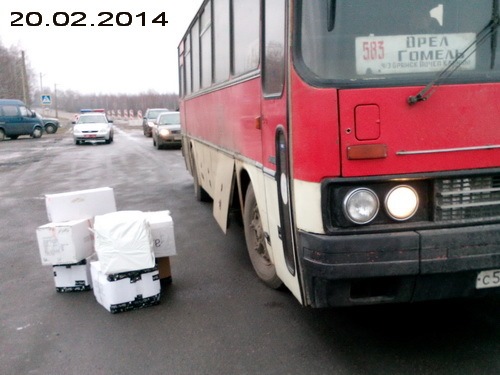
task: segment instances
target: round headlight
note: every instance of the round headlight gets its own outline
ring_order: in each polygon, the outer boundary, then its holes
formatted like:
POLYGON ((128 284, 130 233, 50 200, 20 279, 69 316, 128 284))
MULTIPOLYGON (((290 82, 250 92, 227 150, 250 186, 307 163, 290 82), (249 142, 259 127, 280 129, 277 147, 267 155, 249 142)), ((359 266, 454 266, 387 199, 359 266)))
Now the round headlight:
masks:
POLYGON ((402 221, 410 219, 416 212, 418 208, 419 202, 418 194, 411 186, 401 185, 392 189, 387 195, 385 201, 386 210, 390 217, 395 220, 402 221))
POLYGON ((161 129, 159 133, 162 136, 168 136, 170 133, 171 132, 167 129, 161 129))
POLYGON ((349 220, 356 224, 366 224, 373 220, 377 214, 379 209, 379 201, 377 195, 372 190, 365 188, 359 188, 351 191, 344 199, 344 213, 349 220))

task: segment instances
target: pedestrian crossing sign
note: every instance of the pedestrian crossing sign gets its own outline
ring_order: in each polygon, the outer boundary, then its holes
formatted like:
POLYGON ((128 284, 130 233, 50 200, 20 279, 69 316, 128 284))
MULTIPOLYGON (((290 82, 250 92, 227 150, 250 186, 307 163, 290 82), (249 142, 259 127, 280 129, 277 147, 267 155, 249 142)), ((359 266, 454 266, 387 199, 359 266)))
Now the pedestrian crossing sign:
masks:
POLYGON ((50 105, 51 103, 51 96, 49 95, 42 95, 41 97, 41 101, 43 105, 50 105))

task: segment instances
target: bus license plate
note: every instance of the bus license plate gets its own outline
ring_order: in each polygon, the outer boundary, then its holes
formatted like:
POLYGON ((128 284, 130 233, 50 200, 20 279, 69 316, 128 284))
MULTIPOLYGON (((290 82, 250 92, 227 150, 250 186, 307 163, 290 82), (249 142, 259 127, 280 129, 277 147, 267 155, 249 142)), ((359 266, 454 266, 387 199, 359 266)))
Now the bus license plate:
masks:
POLYGON ((476 280, 476 289, 480 289, 496 287, 500 287, 500 269, 496 269, 498 270, 491 270, 479 272, 479 273, 476 280))

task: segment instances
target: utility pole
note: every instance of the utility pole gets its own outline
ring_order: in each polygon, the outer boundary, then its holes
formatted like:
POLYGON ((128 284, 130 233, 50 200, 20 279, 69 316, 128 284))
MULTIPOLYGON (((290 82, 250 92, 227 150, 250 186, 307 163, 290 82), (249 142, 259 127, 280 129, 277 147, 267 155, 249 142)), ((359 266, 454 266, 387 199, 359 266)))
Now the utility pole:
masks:
POLYGON ((58 118, 58 110, 57 93, 57 83, 55 83, 54 86, 54 97, 55 113, 55 117, 58 118))
POLYGON ((22 84, 23 100, 25 104, 30 105, 28 101, 27 79, 26 74, 25 56, 24 51, 21 51, 21 72, 22 84))
POLYGON ((40 73, 40 93, 42 96, 44 89, 43 91, 43 86, 42 79, 44 75, 45 74, 40 73))

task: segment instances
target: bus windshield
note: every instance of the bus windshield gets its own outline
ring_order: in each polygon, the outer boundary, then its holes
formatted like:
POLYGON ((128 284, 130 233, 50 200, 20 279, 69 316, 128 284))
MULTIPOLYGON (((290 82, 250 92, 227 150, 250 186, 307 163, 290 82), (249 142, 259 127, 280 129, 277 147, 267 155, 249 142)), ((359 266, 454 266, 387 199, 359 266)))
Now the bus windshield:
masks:
POLYGON ((453 63, 453 73, 446 82, 488 82, 500 80, 500 50, 497 46, 499 35, 497 31, 498 21, 498 0, 480 0, 476 1, 462 0, 374 0, 369 2, 362 0, 309 0, 302 2, 298 9, 299 21, 297 57, 298 67, 305 78, 323 85, 334 84, 357 84, 366 86, 416 84, 426 83, 453 63))

